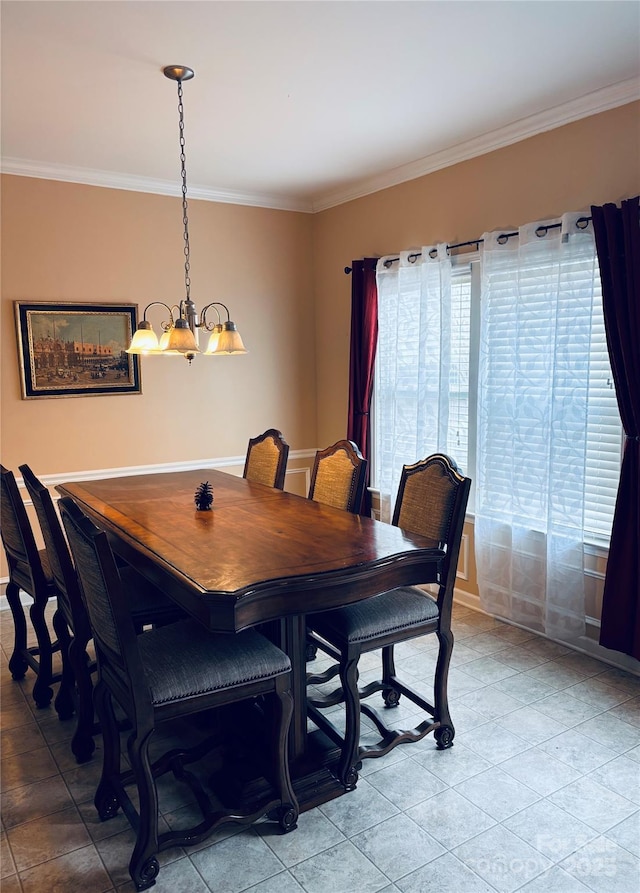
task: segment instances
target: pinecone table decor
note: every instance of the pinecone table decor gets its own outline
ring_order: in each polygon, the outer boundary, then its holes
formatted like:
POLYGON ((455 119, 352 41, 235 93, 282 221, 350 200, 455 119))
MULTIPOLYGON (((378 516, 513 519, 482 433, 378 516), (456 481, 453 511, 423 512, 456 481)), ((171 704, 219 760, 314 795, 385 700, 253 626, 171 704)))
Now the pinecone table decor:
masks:
POLYGON ((207 511, 211 510, 212 505, 214 498, 212 485, 207 481, 200 484, 195 491, 194 500, 196 507, 198 511, 207 511))

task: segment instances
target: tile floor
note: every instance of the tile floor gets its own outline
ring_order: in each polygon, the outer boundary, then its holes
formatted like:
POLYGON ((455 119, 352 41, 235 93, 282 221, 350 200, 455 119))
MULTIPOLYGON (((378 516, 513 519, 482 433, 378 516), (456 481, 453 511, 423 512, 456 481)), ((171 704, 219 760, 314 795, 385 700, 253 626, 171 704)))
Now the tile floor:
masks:
MULTIPOLYGON (((455 609, 456 642, 450 678, 451 712, 457 731, 454 748, 439 753, 431 736, 419 743, 398 748, 383 759, 365 761, 356 791, 302 815, 296 832, 279 836, 267 822, 242 830, 229 826, 196 848, 162 853, 157 893, 393 893, 512 893, 631 893, 640 889, 640 679, 546 640, 464 608, 455 609)), ((99 747, 91 763, 77 766, 68 747, 74 721, 60 723, 53 709, 32 710, 30 673, 22 683, 13 683, 6 668, 12 633, 10 614, 0 616, 1 665, 2 771, 1 892, 131 893, 127 867, 133 836, 122 816, 100 824, 91 803, 102 756, 99 747)), ((432 680, 435 636, 408 643, 398 649, 398 669, 427 690, 432 680)), ((160 794, 163 819, 169 826, 190 810, 176 784, 165 784, 160 794)), ((362 665, 363 678, 373 669, 370 655, 362 665)), ((410 720, 408 706, 400 702, 398 716, 410 720)))

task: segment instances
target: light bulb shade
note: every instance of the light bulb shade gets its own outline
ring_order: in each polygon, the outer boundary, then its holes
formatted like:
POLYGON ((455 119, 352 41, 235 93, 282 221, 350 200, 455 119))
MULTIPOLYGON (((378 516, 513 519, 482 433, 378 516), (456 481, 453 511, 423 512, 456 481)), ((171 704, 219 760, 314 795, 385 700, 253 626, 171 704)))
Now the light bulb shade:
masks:
POLYGON ((218 344, 223 328, 222 324, 218 322, 214 327, 209 338, 206 350, 205 351, 205 355, 210 355, 215 354, 218 350, 218 344))
POLYGON ((215 354, 243 354, 247 353, 240 335, 234 323, 228 320, 224 325, 219 337, 215 350, 215 354))
POLYGON ((187 322, 185 319, 180 318, 175 322, 174 326, 169 329, 169 336, 167 345, 164 351, 176 351, 182 354, 188 353, 192 354, 196 354, 200 352, 196 339, 187 322))
POLYGON ((149 322, 144 319, 139 325, 132 338, 131 343, 125 352, 129 354, 143 354, 152 351, 158 351, 158 339, 149 322))
POLYGON ((159 340, 159 348, 158 353, 162 355, 180 355, 179 351, 173 350, 169 350, 169 344, 170 334, 171 328, 169 327, 164 330, 162 335, 159 340))

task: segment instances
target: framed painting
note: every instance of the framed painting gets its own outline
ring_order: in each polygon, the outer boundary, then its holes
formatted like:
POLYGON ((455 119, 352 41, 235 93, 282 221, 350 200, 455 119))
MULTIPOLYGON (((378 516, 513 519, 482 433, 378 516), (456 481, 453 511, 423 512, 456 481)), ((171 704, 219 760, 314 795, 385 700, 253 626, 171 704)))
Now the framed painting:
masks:
POLYGON ((125 353, 137 324, 137 304, 27 302, 15 301, 15 307, 22 394, 23 399, 141 393, 141 382, 139 357, 125 353))

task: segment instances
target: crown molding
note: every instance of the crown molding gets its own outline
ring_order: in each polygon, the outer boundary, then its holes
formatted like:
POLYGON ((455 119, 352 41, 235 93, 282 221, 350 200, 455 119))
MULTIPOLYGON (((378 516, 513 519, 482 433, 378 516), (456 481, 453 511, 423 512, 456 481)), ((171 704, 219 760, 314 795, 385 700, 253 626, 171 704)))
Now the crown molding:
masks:
POLYGON ((571 101, 517 121, 498 129, 373 177, 367 178, 342 190, 320 196, 314 200, 312 206, 315 213, 417 178, 464 161, 477 157, 575 121, 640 99, 640 79, 633 78, 591 93, 571 101))
MULTIPOLYGON (((307 213, 316 213, 414 179, 504 147, 575 121, 640 99, 640 79, 632 78, 522 119, 473 139, 460 143, 373 177, 364 179, 343 189, 317 196, 313 201, 263 193, 243 193, 238 191, 189 186, 189 197, 200 200, 307 213)), ((174 196, 181 196, 178 183, 99 170, 76 168, 62 164, 44 163, 14 158, 3 158, 2 173, 132 191, 174 196)))
MULTIPOLYGON (((87 168, 77 168, 62 164, 48 163, 8 157, 2 159, 2 172, 7 174, 123 190, 181 197, 181 187, 175 182, 87 168)), ((243 193, 239 191, 209 188, 189 185, 189 198, 215 202, 266 208, 271 209, 312 213, 312 204, 308 201, 283 196, 258 193, 243 193)))

